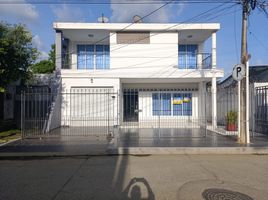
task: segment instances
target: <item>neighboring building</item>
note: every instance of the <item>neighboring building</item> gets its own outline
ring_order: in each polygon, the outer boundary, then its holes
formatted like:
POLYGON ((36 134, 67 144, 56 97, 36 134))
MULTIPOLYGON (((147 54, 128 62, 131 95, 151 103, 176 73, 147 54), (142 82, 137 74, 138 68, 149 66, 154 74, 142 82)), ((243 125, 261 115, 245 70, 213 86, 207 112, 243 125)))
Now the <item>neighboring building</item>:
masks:
MULTIPOLYGON (((250 66, 249 69, 249 117, 250 123, 249 123, 251 131, 256 132, 267 133, 268 127, 268 65, 260 65, 258 66, 250 66)), ((237 81, 233 80, 232 74, 222 81, 218 83, 217 88, 218 93, 217 98, 217 113, 218 124, 226 125, 226 116, 227 112, 232 111, 238 111, 238 94, 237 81)))
POLYGON ((206 87, 207 82, 212 82, 211 109, 211 119, 213 127, 217 126, 216 95, 216 79, 223 77, 223 70, 218 68, 216 61, 216 32, 220 29, 220 25, 216 23, 188 24, 178 24, 138 23, 131 25, 123 23, 54 23, 53 27, 56 32, 56 66, 62 82, 61 119, 61 126, 101 126, 108 111, 108 117, 112 117, 111 125, 121 125, 127 122, 145 127, 153 127, 159 116, 168 122, 170 127, 180 119, 195 120, 205 119, 206 87), (211 38, 211 52, 204 52, 204 43, 211 38))

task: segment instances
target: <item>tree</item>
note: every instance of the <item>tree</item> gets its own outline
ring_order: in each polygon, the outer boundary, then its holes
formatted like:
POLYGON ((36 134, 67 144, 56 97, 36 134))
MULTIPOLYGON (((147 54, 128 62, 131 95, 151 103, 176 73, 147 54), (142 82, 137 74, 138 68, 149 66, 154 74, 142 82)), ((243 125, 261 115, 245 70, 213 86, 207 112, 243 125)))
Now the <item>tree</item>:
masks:
POLYGON ((0 89, 4 89, 7 85, 15 81, 20 80, 22 85, 24 85, 26 81, 30 78, 31 72, 29 68, 35 61, 37 59, 38 53, 37 49, 32 46, 32 35, 23 25, 19 24, 11 25, 0 21, 0 89))
POLYGON ((51 47, 51 49, 49 53, 49 58, 46 60, 42 60, 37 63, 33 65, 32 65, 31 69, 32 68, 33 73, 52 73, 55 69, 55 44, 52 44, 51 47))

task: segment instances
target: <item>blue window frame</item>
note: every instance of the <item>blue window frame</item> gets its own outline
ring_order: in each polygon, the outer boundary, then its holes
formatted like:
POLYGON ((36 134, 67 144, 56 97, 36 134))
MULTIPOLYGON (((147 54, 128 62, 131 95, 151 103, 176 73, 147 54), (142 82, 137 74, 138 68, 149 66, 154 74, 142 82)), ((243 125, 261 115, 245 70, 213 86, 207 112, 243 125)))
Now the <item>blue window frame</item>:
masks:
POLYGON ((178 65, 179 69, 196 69, 197 67, 197 57, 198 45, 192 44, 189 44, 185 45, 179 45, 178 48, 178 65))
POLYGON ((184 94, 183 110, 183 115, 186 116, 191 116, 192 114, 192 94, 188 93, 189 94, 184 94))
POLYGON ((153 101, 153 115, 171 115, 171 94, 169 93, 153 93, 152 97, 153 101))
POLYGON ((173 94, 173 115, 178 116, 182 116, 183 114, 182 109, 183 111, 183 94, 178 93, 174 93, 176 94, 173 94), (175 102, 176 100, 176 104, 175 102))
POLYGON ((110 46, 108 45, 77 45, 77 68, 80 69, 109 69, 110 67, 110 46))
POLYGON ((160 93, 161 105, 161 115, 168 116, 166 115, 171 115, 171 94, 169 93, 160 93))
POLYGON ((160 115, 161 107, 160 100, 159 96, 161 95, 158 93, 153 93, 152 96, 152 100, 153 104, 152 102, 153 109, 153 113, 154 117, 156 115, 160 115))
POLYGON ((152 96, 152 106, 153 116, 160 116, 158 115, 165 116, 171 116, 169 115, 178 116, 191 116, 192 114, 192 94, 190 93, 172 93, 174 94, 168 93, 153 93, 152 96))

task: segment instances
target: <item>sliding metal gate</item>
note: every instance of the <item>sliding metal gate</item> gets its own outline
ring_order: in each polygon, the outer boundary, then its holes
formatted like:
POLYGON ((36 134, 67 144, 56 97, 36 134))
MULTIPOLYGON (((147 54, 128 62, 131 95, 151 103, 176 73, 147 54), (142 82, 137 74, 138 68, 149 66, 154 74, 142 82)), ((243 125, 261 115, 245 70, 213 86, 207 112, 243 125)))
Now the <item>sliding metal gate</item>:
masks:
POLYGON ((116 128, 119 120, 118 115, 118 93, 114 92, 112 88, 73 88, 67 92, 54 94, 52 93, 22 93, 21 98, 21 115, 22 133, 23 137, 38 137, 50 135, 78 136, 104 136, 113 135, 115 126, 116 128))

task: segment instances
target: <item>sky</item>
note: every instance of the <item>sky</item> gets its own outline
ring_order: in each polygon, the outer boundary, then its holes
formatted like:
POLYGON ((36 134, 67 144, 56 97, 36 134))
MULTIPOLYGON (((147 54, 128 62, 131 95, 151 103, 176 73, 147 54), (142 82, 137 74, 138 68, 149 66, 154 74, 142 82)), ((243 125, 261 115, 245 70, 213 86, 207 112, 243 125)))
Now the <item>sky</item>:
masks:
MULTIPOLYGON (((55 39, 55 32, 52 27, 53 22, 97 22, 97 20, 103 13, 109 20, 109 22, 123 22, 130 23, 133 16, 138 15, 142 17, 161 6, 161 4, 85 4, 81 5, 77 4, 31 4, 24 0, 20 0, 24 4, 17 4, 11 3, 15 0, 6 0, 11 4, 6 4, 0 3, 0 20, 11 24, 18 23, 24 24, 32 33, 34 46, 42 53, 40 58, 46 58, 50 49, 51 44, 53 44, 55 39)), ((221 28, 217 33, 217 62, 218 68, 224 69, 226 76, 230 74, 234 65, 239 63, 241 42, 241 6, 237 5, 233 6, 229 5, 213 4, 201 4, 185 3, 183 4, 169 4, 148 17, 144 18, 144 23, 175 23, 188 22, 192 23, 197 22, 213 22, 220 23, 221 28), (188 20, 199 14, 212 8, 216 11, 208 17, 201 17, 194 20, 188 20), (225 9, 222 13, 216 10, 217 5, 225 9)), ((250 65, 268 65, 268 17, 256 9, 249 15, 248 44, 248 51, 251 55, 250 65)), ((205 48, 206 52, 211 52, 211 43, 208 41, 205 48)), ((111 0, 112 3, 119 0, 111 0)))

